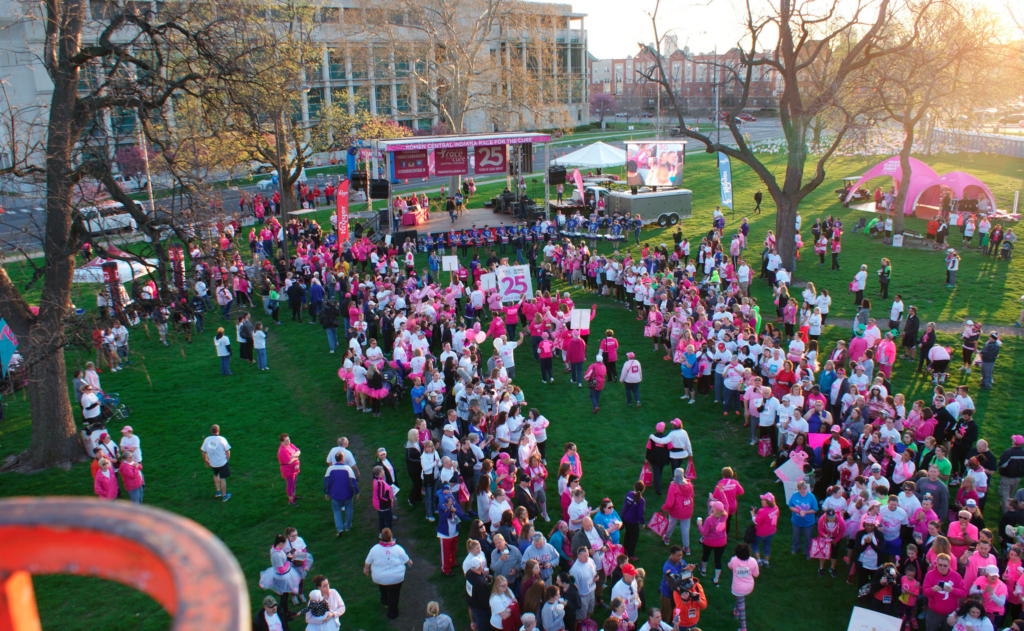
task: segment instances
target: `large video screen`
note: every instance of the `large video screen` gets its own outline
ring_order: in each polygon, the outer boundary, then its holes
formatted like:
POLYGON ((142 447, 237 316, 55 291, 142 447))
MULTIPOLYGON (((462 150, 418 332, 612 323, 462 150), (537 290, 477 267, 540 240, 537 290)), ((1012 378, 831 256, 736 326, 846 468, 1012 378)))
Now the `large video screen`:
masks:
POLYGON ((626 144, 626 183, 631 186, 682 186, 685 144, 680 142, 639 142, 626 144))

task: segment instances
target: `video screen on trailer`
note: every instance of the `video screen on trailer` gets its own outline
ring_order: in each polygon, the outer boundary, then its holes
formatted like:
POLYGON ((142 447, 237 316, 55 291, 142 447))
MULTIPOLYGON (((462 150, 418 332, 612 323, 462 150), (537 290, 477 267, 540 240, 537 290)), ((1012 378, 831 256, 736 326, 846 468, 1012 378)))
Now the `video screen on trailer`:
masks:
POLYGON ((631 186, 682 186, 685 143, 675 142, 638 142, 626 144, 626 183, 631 186))

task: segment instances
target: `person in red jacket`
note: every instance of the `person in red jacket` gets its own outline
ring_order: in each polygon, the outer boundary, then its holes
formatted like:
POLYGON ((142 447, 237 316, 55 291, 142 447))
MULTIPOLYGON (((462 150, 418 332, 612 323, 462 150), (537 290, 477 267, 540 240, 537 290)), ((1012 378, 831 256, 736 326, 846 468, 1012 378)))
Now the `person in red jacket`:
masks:
POLYGON ((944 553, 940 553, 936 558, 933 568, 926 573, 922 589, 922 595, 928 600, 926 623, 925 627, 926 631, 936 631, 944 627, 946 619, 949 615, 957 610, 960 600, 966 596, 967 589, 960 574, 951 570, 950 557, 944 553))
POLYGON ((607 370, 603 363, 603 355, 599 352, 594 363, 589 366, 583 376, 583 380, 587 381, 594 413, 596 414, 599 410, 600 396, 605 384, 607 370), (596 383, 590 387, 589 385, 592 380, 596 383))
POLYGON ((99 470, 96 474, 94 481, 94 491, 99 498, 105 500, 116 500, 119 489, 119 485, 116 473, 112 468, 110 460, 106 458, 100 458, 99 463, 99 470))
POLYGON ((581 338, 578 329, 571 332, 571 337, 563 342, 563 348, 566 355, 566 361, 570 366, 572 373, 570 383, 575 384, 582 389, 583 379, 583 364, 585 360, 586 352, 586 344, 581 338))

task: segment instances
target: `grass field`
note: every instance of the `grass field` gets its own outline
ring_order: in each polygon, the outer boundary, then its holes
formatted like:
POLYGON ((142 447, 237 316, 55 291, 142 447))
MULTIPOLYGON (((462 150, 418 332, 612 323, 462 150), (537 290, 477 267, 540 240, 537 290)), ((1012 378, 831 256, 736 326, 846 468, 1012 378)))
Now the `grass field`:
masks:
MULTIPOLYGON (((218 535, 236 555, 246 575, 254 608, 265 593, 257 586, 258 572, 267 566, 271 538, 288 526, 296 526, 317 559, 313 571, 327 574, 348 605, 342 629, 380 629, 386 626, 374 585, 360 571, 377 523, 367 496, 359 502, 356 529, 341 540, 335 539, 331 512, 321 493, 324 458, 338 436, 348 436, 366 475, 373 450, 385 445, 400 472, 399 487, 408 488, 400 449, 413 418, 408 400, 376 421, 350 412, 336 375, 341 355, 330 355, 322 328, 288 321, 276 328, 256 309, 254 315, 270 326, 268 372, 233 362, 234 377, 221 377, 211 340, 221 318, 208 313, 206 332, 189 344, 172 332, 172 347, 158 345, 154 328, 136 327, 131 341, 134 362, 125 372, 101 374, 104 389, 117 392, 133 409, 132 425, 141 439, 147 480, 146 502, 194 519, 218 535), (232 445, 231 502, 214 501, 210 477, 197 449, 214 421, 232 445), (276 460, 277 434, 286 431, 303 451, 303 472, 299 477, 300 507, 287 506, 276 460)), ((550 419, 549 448, 555 454, 566 440, 577 442, 584 465, 583 485, 593 503, 608 496, 620 506, 641 468, 645 438, 657 422, 680 417, 694 442, 698 495, 712 490, 720 467, 732 465, 745 489, 742 516, 765 490, 782 494, 765 461, 756 457, 739 422, 723 423, 720 407, 708 401, 680 406, 678 373, 642 337, 641 323, 613 301, 572 290, 577 305, 598 304, 594 330, 614 329, 624 352, 633 350, 644 364, 643 407, 626 409, 621 388, 611 384, 603 396, 600 414, 591 415, 586 390, 568 388, 568 376, 557 374, 555 385, 540 384, 538 368, 527 351, 519 353, 516 382, 523 387, 529 403, 550 419)), ((861 262, 868 264, 871 279, 879 258, 889 256, 894 268, 891 293, 918 307, 922 320, 961 321, 969 317, 987 324, 1010 324, 1019 314, 1014 300, 1024 293, 1020 260, 999 263, 973 252, 964 254, 956 290, 944 289, 941 255, 930 251, 896 249, 847 232, 838 273, 816 265, 809 245, 795 277, 829 289, 834 299, 832 317, 851 317, 854 309, 846 287, 861 262)), ((769 629, 800 611, 800 628, 838 629, 846 626, 855 592, 839 580, 817 578, 814 565, 789 554, 790 530, 785 510, 773 546, 772 568, 764 572, 747 604, 750 629, 769 629)), ((169 619, 154 602, 129 589, 97 580, 40 576, 35 585, 47 603, 42 612, 44 629, 165 630, 169 619)), ((396 534, 417 561, 403 596, 403 614, 394 629, 420 629, 425 599, 438 597, 461 629, 468 629, 462 578, 444 578, 438 570, 439 545, 420 508, 411 512, 401 499, 396 534)), ((1015 388, 1023 386, 1019 338, 1006 338, 996 371, 996 389, 974 393, 982 435, 1000 453, 1019 424, 1015 388)), ((967 154, 926 159, 939 172, 958 168, 976 174, 990 185, 1003 206, 1024 179, 1024 161, 967 154)), ((87 464, 66 471, 0 476, 0 495, 92 495, 87 464)), ((711 155, 688 156, 686 185, 694 190, 694 214, 682 229, 692 243, 706 231, 718 196, 717 164, 711 155)), ((805 227, 817 217, 837 213, 849 230, 863 214, 840 207, 831 191, 840 177, 865 171, 866 160, 842 159, 830 166, 830 179, 801 206, 805 227)), ((0 457, 22 450, 31 438, 28 405, 21 393, 9 398, 0 431, 0 457)), ((702 617, 702 629, 734 629, 728 572, 719 589, 704 581, 711 605, 702 617)), ((733 232, 750 209, 757 178, 739 164, 733 164, 736 214, 727 214, 727 231, 733 232)), ((639 566, 648 570, 647 599, 654 604, 665 547, 646 531, 641 538, 639 566)), ((898 362, 893 383, 912 400, 927 397, 928 385, 907 366, 898 362)), ((759 255, 758 243, 776 219, 770 203, 761 216, 751 216, 751 258, 759 255)), ((824 337, 826 351, 848 331, 831 326, 824 337)), ((648 243, 671 243, 668 231, 643 233, 648 243)), ((754 291, 767 314, 771 294, 759 283, 754 291)), ((70 371, 91 358, 72 351, 67 359, 70 371)), ((95 302, 85 290, 76 290, 79 304, 92 308, 95 302)), ((648 491, 648 517, 662 500, 648 491)), ((998 520, 997 504, 990 501, 986 518, 998 520)), ((27 280, 25 268, 12 266, 12 276, 27 280)), ((889 302, 875 306, 876 315, 887 316, 889 302)), ((481 186, 476 200, 488 199, 492 192, 481 186)), ((923 231, 923 222, 909 220, 907 228, 923 231)), ((976 391, 977 373, 968 382, 976 391)), ((878 287, 869 283, 868 298, 878 287)))

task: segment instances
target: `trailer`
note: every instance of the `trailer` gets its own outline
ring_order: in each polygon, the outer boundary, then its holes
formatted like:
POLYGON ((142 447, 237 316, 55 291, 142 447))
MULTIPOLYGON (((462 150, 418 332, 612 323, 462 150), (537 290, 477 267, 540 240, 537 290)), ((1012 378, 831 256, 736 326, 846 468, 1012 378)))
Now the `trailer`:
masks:
POLYGON ((671 189, 658 191, 632 193, 628 191, 605 191, 603 196, 605 211, 610 214, 628 215, 634 217, 639 215, 644 224, 656 224, 661 227, 677 225, 681 219, 691 218, 692 204, 692 191, 687 189, 671 189))

